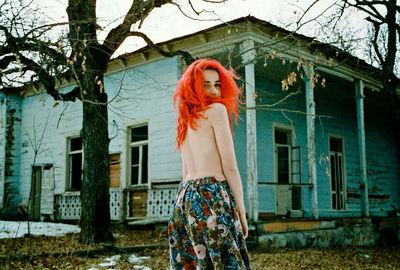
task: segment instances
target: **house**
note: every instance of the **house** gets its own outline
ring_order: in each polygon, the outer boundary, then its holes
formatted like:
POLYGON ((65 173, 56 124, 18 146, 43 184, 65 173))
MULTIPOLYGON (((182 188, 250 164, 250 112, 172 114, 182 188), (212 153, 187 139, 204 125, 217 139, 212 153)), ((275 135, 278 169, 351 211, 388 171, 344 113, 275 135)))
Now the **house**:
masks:
MULTIPOLYGON (((358 59, 325 44, 319 44, 310 38, 292 33, 253 17, 245 17, 192 34, 159 44, 165 50, 187 50, 195 57, 212 57, 235 69, 241 77, 238 83, 245 89, 244 94, 247 102, 241 107, 239 124, 234 126, 234 140, 237 159, 243 183, 248 218, 255 224, 253 229, 265 234, 264 243, 276 243, 279 239, 267 234, 273 232, 308 232, 318 228, 337 233, 342 224, 361 224, 365 227, 364 244, 375 243, 377 238, 368 234, 375 227, 374 218, 393 216, 400 207, 399 155, 396 151, 397 140, 391 122, 391 113, 380 96, 381 85, 378 70, 358 59)), ((110 63, 105 78, 105 88, 109 96, 110 172, 110 209, 112 219, 134 224, 166 220, 181 179, 181 162, 179 152, 175 151, 175 111, 172 104, 172 96, 185 63, 178 57, 166 58, 146 47, 132 53, 120 56, 110 63)), ((32 218, 40 219, 78 220, 80 215, 80 187, 83 153, 79 134, 82 122, 81 102, 58 103, 41 91, 29 91, 23 96, 0 95, 0 201, 4 214, 11 215, 29 203, 32 218)), ((74 82, 66 80, 61 90, 66 92, 73 88, 74 82)), ((398 226, 398 219, 388 222, 389 226, 398 226)), ((335 240, 323 239, 325 244, 335 240)))

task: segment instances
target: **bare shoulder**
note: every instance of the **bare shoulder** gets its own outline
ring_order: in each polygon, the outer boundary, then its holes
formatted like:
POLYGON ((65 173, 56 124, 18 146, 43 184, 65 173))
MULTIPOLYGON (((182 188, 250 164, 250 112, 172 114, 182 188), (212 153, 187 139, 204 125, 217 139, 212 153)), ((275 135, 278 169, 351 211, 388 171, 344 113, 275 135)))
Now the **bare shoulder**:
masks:
POLYGON ((225 105, 221 103, 219 103, 215 102, 217 103, 212 103, 209 107, 206 112, 207 115, 212 117, 214 115, 218 116, 219 115, 223 115, 223 116, 227 114, 227 110, 225 105))
POLYGON ((227 122, 228 119, 227 110, 224 104, 220 103, 214 103, 208 106, 210 107, 206 110, 205 115, 213 125, 220 125, 223 123, 227 122))

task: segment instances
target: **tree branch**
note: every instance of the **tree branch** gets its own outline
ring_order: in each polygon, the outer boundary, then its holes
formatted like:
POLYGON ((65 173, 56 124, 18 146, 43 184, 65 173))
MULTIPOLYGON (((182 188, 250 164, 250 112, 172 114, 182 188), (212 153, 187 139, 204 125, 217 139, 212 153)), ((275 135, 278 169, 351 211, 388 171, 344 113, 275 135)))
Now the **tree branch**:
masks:
POLYGON ((385 19, 372 5, 367 5, 366 3, 370 3, 372 2, 361 1, 363 4, 360 4, 360 1, 357 0, 356 1, 355 3, 352 3, 348 0, 343 0, 344 2, 345 3, 352 7, 356 8, 368 14, 373 17, 382 21, 386 20, 385 19), (366 6, 372 9, 375 12, 372 12, 364 7, 362 6, 366 6), (365 2, 365 5, 364 3, 365 2))
POLYGON ((104 43, 105 47, 104 50, 107 51, 110 57, 115 51, 119 47, 129 34, 131 26, 135 23, 139 21, 143 21, 151 11, 155 8, 157 8, 169 3, 172 3, 172 0, 134 0, 122 23, 110 31, 105 39, 104 43))
POLYGON ((38 75, 40 81, 43 85, 47 93, 52 96, 55 100, 68 101, 76 101, 76 99, 80 99, 80 91, 75 89, 65 94, 59 93, 55 85, 55 77, 51 75, 45 70, 39 64, 32 60, 20 54, 18 54, 20 62, 26 66, 25 68, 34 72, 38 75))
POLYGON ((0 29, 5 33, 6 41, 7 45, 2 47, 0 50, 0 56, 8 53, 26 51, 34 51, 42 53, 52 58, 60 64, 66 65, 66 60, 64 56, 60 53, 46 44, 47 43, 36 39, 36 42, 28 42, 28 38, 25 36, 26 38, 16 37, 11 34, 6 27, 0 25, 0 29))
POLYGON ((0 60, 0 69, 4 69, 3 70, 7 68, 10 63, 16 61, 16 57, 13 55, 10 55, 6 56, 1 59, 0 60))
POLYGON ((163 50, 159 47, 155 45, 149 37, 145 34, 141 32, 135 31, 131 31, 130 33, 129 31, 129 36, 133 36, 140 37, 153 49, 155 50, 162 55, 166 57, 171 57, 175 56, 180 55, 183 57, 186 64, 191 64, 195 60, 192 56, 191 54, 186 51, 181 50, 177 50, 172 52, 165 51, 163 50))
POLYGON ((382 22, 378 22, 374 20, 370 17, 367 17, 366 20, 372 23, 374 27, 374 38, 372 41, 373 47, 375 52, 378 57, 381 64, 381 66, 384 62, 384 60, 379 49, 378 42, 378 37, 380 29, 382 22))

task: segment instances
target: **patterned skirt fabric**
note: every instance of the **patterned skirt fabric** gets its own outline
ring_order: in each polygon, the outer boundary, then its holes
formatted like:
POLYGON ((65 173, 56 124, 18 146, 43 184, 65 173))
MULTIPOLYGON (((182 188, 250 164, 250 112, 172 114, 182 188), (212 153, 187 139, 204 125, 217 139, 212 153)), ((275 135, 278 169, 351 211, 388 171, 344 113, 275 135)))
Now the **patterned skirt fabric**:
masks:
POLYGON ((187 270, 198 269, 251 269, 244 237, 234 197, 226 181, 219 181, 213 177, 206 177, 188 181, 179 189, 178 194, 169 218, 168 231, 170 247, 170 261, 171 269, 183 269, 187 270))

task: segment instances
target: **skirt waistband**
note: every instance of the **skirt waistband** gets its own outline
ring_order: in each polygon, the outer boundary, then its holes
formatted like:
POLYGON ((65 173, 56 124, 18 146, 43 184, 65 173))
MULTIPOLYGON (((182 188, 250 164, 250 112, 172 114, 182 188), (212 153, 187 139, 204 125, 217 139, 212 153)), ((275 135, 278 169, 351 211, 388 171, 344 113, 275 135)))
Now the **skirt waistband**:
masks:
POLYGON ((198 178, 191 180, 187 180, 184 185, 189 184, 200 184, 211 183, 224 184, 228 182, 224 179, 216 177, 210 176, 212 177, 208 176, 209 177, 204 177, 198 178))

